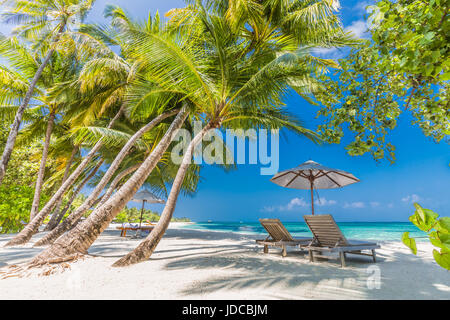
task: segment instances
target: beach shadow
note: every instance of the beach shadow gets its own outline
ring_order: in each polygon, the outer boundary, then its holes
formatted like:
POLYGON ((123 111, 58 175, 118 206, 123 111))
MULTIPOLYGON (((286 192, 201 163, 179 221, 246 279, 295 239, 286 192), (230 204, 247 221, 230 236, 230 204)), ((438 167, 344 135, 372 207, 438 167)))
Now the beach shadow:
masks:
MULTIPOLYGON (((232 251, 245 251, 255 245, 255 239, 260 238, 262 236, 235 235, 222 232, 174 229, 170 229, 163 235, 162 242, 166 239, 177 240, 189 240, 191 243, 189 247, 175 243, 168 245, 176 248, 170 249, 158 250, 158 246, 150 260, 158 260, 173 259, 192 256, 214 254, 232 251), (233 245, 210 245, 200 241, 209 240, 213 241, 232 240, 240 240, 239 244, 233 245), (194 251, 200 251, 205 249, 212 249, 212 251, 199 253, 194 251), (154 256, 159 253, 164 257, 157 258, 154 256), (176 253, 167 257, 166 253, 176 253), (198 239, 200 243, 192 242, 198 239), (179 252, 184 254, 175 254, 179 252)), ((103 232, 101 237, 99 237, 89 249, 88 254, 93 257, 116 258, 122 257, 134 249, 139 243, 145 239, 145 236, 141 238, 133 238, 133 234, 126 237, 120 237, 120 230, 108 229, 103 232)))
MULTIPOLYGON (((249 252, 244 254, 236 255, 232 254, 224 256, 219 255, 206 257, 198 256, 179 260, 168 263, 165 268, 169 270, 180 269, 227 269, 232 271, 232 275, 226 276, 212 277, 204 281, 196 282, 195 286, 189 286, 180 293, 186 295, 212 293, 222 290, 233 290, 238 291, 248 289, 266 290, 268 294, 272 294, 271 298, 284 298, 288 296, 292 299, 305 299, 305 293, 296 289, 302 288, 305 283, 310 291, 324 280, 333 279, 337 287, 344 287, 348 279, 360 279, 360 270, 343 269, 327 264, 306 262, 304 255, 292 253, 283 259, 280 255, 265 254, 258 252, 249 252), (288 295, 284 297, 276 296, 275 292, 281 289, 288 295)), ((322 295, 337 299, 342 294, 337 290, 330 288, 328 293, 323 290, 322 295)), ((356 298, 364 298, 364 296, 355 291, 356 298)))
POLYGON ((292 251, 288 253, 288 257, 282 258, 277 252, 266 254, 246 248, 242 251, 208 256, 198 255, 187 257, 170 262, 164 267, 168 270, 209 269, 230 270, 231 274, 227 275, 213 276, 187 287, 180 293, 186 296, 194 294, 216 293, 221 290, 239 290, 252 289, 265 290, 268 299, 302 299, 306 298, 321 299, 341 299, 345 297, 349 299, 448 299, 450 295, 450 279, 447 271, 433 263, 402 252, 394 252, 388 256, 382 253, 378 254, 377 263, 372 263, 371 258, 358 256, 348 255, 347 268, 340 268, 339 262, 323 260, 311 264, 303 253, 292 251), (376 278, 379 271, 379 279, 376 278))
POLYGON ((12 247, 10 248, 3 248, 0 252, 0 267, 4 267, 10 265, 20 264, 26 262, 27 262, 33 258, 45 248, 20 247, 12 247))
POLYGON ((368 290, 367 294, 369 299, 450 299, 450 279, 448 271, 440 267, 433 261, 426 260, 409 253, 398 251, 394 251, 389 254, 384 263, 376 264, 379 267, 381 279, 381 287, 378 289, 368 290))

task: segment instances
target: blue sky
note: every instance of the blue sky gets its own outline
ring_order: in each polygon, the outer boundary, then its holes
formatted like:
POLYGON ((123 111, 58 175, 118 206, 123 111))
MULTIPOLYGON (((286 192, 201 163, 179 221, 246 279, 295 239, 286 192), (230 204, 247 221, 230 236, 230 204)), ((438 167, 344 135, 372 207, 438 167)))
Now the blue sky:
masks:
MULTIPOLYGON (((310 158, 326 166, 351 172, 362 181, 340 189, 318 190, 324 205, 316 206, 316 213, 331 213, 339 221, 405 221, 414 211, 412 202, 417 201, 425 207, 447 216, 450 206, 449 196, 450 184, 450 149, 448 144, 444 142, 437 144, 424 136, 419 128, 411 125, 411 117, 405 113, 401 118, 397 127, 388 138, 396 147, 396 162, 391 165, 387 160, 377 164, 370 156, 352 157, 346 153, 344 146, 350 139, 350 135, 339 145, 315 145, 306 139, 287 133, 287 140, 280 139, 280 171, 294 167, 310 158)), ((302 215, 310 213, 309 191, 283 188, 270 182, 270 176, 260 176, 260 165, 239 165, 237 170, 226 173, 220 168, 205 165, 202 171, 203 179, 194 197, 180 197, 175 213, 177 217, 187 216, 194 221, 240 221, 251 222, 263 217, 274 217, 287 221, 302 221, 302 215)), ((183 0, 168 0, 164 1, 148 0, 98 0, 89 16, 89 20, 98 22, 103 20, 102 14, 105 4, 118 4, 137 17, 145 19, 149 10, 164 13, 171 8, 184 6, 183 0)), ((368 1, 342 1, 340 13, 345 27, 361 37, 365 37, 366 25, 363 18, 368 1)), ((286 101, 289 110, 299 116, 309 128, 315 128, 320 121, 314 118, 318 108, 310 105, 296 95, 290 95, 286 101)), ((322 51, 320 54, 336 58, 340 57, 345 53, 337 51, 322 51)), ((160 204, 148 207, 160 212, 164 209, 160 204)), ((7 33, 10 27, 0 26, 0 32, 7 33)))

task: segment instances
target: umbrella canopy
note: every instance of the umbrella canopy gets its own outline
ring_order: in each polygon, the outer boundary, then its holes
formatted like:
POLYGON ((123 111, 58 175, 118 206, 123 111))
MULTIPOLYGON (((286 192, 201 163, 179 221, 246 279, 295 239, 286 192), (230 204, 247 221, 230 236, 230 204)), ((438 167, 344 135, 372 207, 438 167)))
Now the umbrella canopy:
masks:
POLYGON ((151 203, 155 203, 164 204, 165 202, 164 200, 159 198, 152 193, 144 189, 135 194, 132 200, 132 201, 141 202, 142 200, 142 205, 140 218, 140 222, 139 227, 141 227, 143 217, 145 202, 151 203))
POLYGON ((157 203, 164 204, 165 202, 164 200, 159 198, 152 193, 145 189, 140 191, 135 194, 132 200, 137 202, 144 201, 150 203, 157 203))
POLYGON ((294 168, 280 172, 271 178, 271 181, 283 187, 298 189, 311 189, 311 197, 312 215, 314 213, 313 189, 327 189, 340 188, 347 185, 361 181, 352 174, 345 171, 326 167, 316 162, 309 160, 294 168))

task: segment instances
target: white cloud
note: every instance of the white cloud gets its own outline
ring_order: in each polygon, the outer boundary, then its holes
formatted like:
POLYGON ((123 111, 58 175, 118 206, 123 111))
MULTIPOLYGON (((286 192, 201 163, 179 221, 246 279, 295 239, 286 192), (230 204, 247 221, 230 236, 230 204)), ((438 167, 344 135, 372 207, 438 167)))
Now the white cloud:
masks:
POLYGON ((337 204, 337 201, 333 200, 328 200, 325 198, 321 198, 319 199, 321 200, 317 199, 314 201, 315 205, 320 206, 328 206, 337 204))
MULTIPOLYGON (((305 201, 305 199, 296 197, 296 198, 291 199, 286 205, 270 206, 266 206, 262 209, 259 211, 264 212, 285 211, 292 211, 298 208, 310 207, 311 206, 310 202, 305 201)), ((334 205, 338 202, 334 200, 328 200, 325 198, 321 198, 320 201, 317 198, 314 202, 316 206, 329 206, 334 205)))
POLYGON ((371 202, 370 201, 370 206, 373 208, 381 206, 380 205, 380 203, 375 201, 371 202))
POLYGON ((366 7, 370 6, 374 4, 372 1, 360 1, 354 6, 354 10, 356 10, 361 13, 370 13, 371 11, 372 10, 366 7))
POLYGON ((313 48, 311 51, 312 54, 322 58, 335 60, 343 58, 345 55, 345 51, 339 48, 327 48, 319 47, 317 48, 313 48))
POLYGON ((351 32, 358 38, 367 38, 369 37, 369 33, 367 32, 368 28, 366 21, 362 20, 355 20, 357 21, 353 21, 351 25, 345 28, 346 33, 347 32, 351 32))
POLYGON ((346 208, 365 208, 365 203, 363 202, 353 202, 351 203, 345 203, 343 207, 346 208))
POLYGON ((304 207, 308 206, 308 203, 302 198, 293 198, 289 203, 285 205, 273 206, 267 206, 265 207, 260 211, 265 212, 284 211, 291 211, 298 207, 304 207))
POLYGON ((412 195, 408 195, 400 200, 403 202, 408 203, 412 203, 417 202, 421 200, 421 197, 416 194, 410 194, 412 195))
POLYGON ((259 211, 264 212, 273 212, 277 209, 275 207, 271 206, 266 206, 264 207, 259 211))
POLYGON ((309 206, 303 198, 294 198, 285 206, 280 206, 280 211, 290 211, 296 208, 297 207, 304 207, 309 206))

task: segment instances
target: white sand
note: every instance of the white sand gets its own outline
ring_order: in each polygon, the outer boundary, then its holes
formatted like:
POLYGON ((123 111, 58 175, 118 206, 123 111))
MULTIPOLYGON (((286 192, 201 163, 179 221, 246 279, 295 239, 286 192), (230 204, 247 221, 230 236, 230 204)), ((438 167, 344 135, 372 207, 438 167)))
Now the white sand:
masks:
MULTIPOLYGON (((348 255, 347 268, 341 269, 339 263, 333 260, 310 263, 306 255, 295 249, 289 249, 287 258, 282 258, 278 249, 272 249, 269 254, 263 254, 261 247, 256 245, 254 241, 258 236, 229 233, 179 229, 180 223, 173 223, 149 261, 124 268, 112 268, 111 264, 138 244, 140 239, 119 238, 119 231, 109 228, 92 246, 86 259, 72 263, 70 269, 47 276, 39 276, 36 271, 26 277, 0 279, 0 299, 212 299, 450 299, 450 273, 437 265, 431 257, 432 245, 420 242, 418 257, 414 256, 399 242, 384 242, 378 253, 378 263, 373 264, 370 257, 348 255), (379 274, 379 289, 375 280, 379 274)), ((13 248, 2 248, 13 235, 2 235, 0 239, 0 270, 5 271, 7 266, 24 262, 38 253, 42 249, 31 248, 31 244, 13 248)), ((33 240, 40 238, 40 233, 33 240)))

